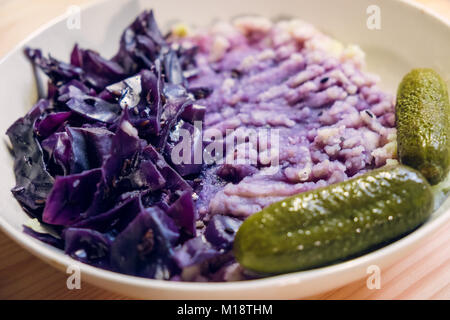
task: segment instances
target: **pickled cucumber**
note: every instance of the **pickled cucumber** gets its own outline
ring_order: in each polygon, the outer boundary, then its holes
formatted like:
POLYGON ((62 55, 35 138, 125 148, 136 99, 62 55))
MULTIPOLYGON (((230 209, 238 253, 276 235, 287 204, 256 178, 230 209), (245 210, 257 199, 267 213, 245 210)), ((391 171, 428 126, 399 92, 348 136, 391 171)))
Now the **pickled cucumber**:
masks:
POLYGON ((414 69, 404 77, 399 86, 397 94, 396 113, 398 154, 400 162, 419 170, 428 180, 433 185, 443 180, 449 171, 450 157, 450 104, 446 85, 439 75, 432 69, 414 69))
POLYGON ((271 205, 246 219, 237 233, 233 248, 236 259, 246 269, 265 274, 275 274, 307 269, 326 265, 364 252, 413 230, 428 218, 433 208, 433 194, 429 184, 422 174, 411 168, 401 165, 384 167, 343 182, 296 195, 271 205))

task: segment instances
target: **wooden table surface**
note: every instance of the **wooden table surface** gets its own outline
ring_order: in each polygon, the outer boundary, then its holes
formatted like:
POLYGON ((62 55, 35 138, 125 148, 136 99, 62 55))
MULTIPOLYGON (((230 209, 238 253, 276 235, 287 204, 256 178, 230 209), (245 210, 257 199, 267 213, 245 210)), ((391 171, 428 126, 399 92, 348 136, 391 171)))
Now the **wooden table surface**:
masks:
MULTIPOLYGON (((405 259, 382 271, 381 276, 381 290, 369 290, 366 286, 366 278, 338 289, 310 298, 319 299, 450 299, 450 222, 448 222, 430 237, 424 241, 420 248, 405 259)), ((128 299, 123 296, 103 290, 83 282, 80 290, 68 290, 66 286, 67 275, 54 269, 30 254, 0 232, 0 299, 128 299)), ((51 19, 65 12, 70 5, 83 5, 93 2, 93 0, 0 0, 0 58, 4 55, 35 29, 51 19)), ((450 0, 416 0, 422 3, 450 19, 450 0)))

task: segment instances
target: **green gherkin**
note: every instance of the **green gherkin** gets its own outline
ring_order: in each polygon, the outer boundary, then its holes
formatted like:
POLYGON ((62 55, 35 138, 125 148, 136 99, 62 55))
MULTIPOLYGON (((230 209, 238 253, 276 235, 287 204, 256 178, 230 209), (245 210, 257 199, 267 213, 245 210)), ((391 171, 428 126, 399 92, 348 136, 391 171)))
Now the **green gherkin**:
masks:
POLYGON ((450 160, 450 107, 447 86, 440 76, 433 69, 414 69, 404 77, 398 88, 396 108, 396 116, 398 155, 401 163, 408 165, 420 171, 428 180, 432 184, 437 184, 445 178, 449 170, 450 160))
POLYGON ((270 205, 247 219, 238 230, 234 244, 234 254, 239 263, 245 268, 259 273, 270 274, 284 273, 318 267, 357 255, 412 231, 429 217, 433 208, 433 194, 429 183, 417 170, 401 165, 384 167, 343 182, 300 194, 270 205))

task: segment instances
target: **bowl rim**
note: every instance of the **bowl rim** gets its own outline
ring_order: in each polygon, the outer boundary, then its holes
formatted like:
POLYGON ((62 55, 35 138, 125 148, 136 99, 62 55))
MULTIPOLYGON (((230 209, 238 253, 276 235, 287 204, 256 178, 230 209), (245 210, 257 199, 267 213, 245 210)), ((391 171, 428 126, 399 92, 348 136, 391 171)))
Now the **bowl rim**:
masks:
MULTIPOLYGON (((64 253, 22 232, 11 225, 0 214, 0 228, 6 235, 35 256, 60 269, 75 265, 79 267, 81 274, 90 278, 94 278, 123 285, 131 285, 135 287, 150 289, 175 290, 182 290, 186 292, 207 292, 219 290, 224 291, 234 291, 238 289, 255 289, 265 287, 283 286, 288 283, 298 283, 316 278, 320 278, 348 270, 373 264, 384 256, 390 256, 403 247, 409 248, 423 239, 450 220, 450 208, 433 219, 426 222, 411 233, 392 243, 381 248, 350 260, 319 268, 249 280, 225 282, 194 282, 174 281, 151 279, 119 273, 95 267, 75 260, 64 253)), ((0 59, 0 65, 19 51, 30 41, 45 30, 68 17, 68 13, 64 13, 44 24, 33 32, 2 57, 0 59)), ((450 21, 436 12, 413 0, 394 0, 402 5, 409 6, 421 11, 430 16, 450 29, 450 21)), ((100 6, 109 0, 99 0, 79 7, 84 10, 100 6)))

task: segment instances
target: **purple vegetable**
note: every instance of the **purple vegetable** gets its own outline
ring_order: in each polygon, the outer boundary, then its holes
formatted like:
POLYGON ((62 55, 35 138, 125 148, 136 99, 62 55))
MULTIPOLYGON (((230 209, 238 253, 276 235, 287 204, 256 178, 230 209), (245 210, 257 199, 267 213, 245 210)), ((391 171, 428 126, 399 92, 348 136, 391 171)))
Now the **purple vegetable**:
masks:
POLYGON ((214 258, 220 255, 220 252, 213 247, 210 243, 206 241, 201 237, 197 237, 187 241, 181 246, 176 249, 174 254, 175 260, 177 264, 181 269, 202 263, 214 258))
POLYGON ((201 154, 203 150, 203 142, 201 133, 191 124, 180 120, 178 124, 172 132, 166 145, 165 151, 173 166, 181 176, 194 175, 200 173, 203 164, 196 162, 195 154, 201 154), (178 150, 180 149, 174 149, 178 146, 186 146, 188 147, 181 150, 189 149, 189 154, 185 155, 178 150))
POLYGON ((50 56, 47 58, 43 57, 41 50, 36 49, 26 48, 24 51, 26 55, 33 65, 40 68, 50 78, 52 82, 56 85, 67 82, 73 79, 80 79, 82 75, 82 71, 81 68, 59 61, 55 59, 50 56))
POLYGON ((67 127, 66 130, 69 139, 70 151, 69 165, 71 174, 79 173, 90 169, 89 159, 88 158, 87 147, 85 139, 82 133, 70 127, 67 127))
POLYGON ((88 128, 72 128, 72 132, 75 132, 82 135, 84 139, 85 143, 85 149, 87 153, 87 157, 91 168, 96 168, 100 167, 106 158, 110 155, 111 149, 112 140, 114 136, 114 133, 102 127, 95 127, 91 128, 87 127, 88 128))
POLYGON ((181 269, 195 265, 202 266, 200 265, 212 266, 217 259, 230 259, 224 254, 232 248, 235 234, 242 222, 242 221, 227 216, 217 215, 213 216, 206 229, 204 235, 193 238, 185 242, 183 245, 179 246, 175 249, 174 258, 177 264, 181 269))
POLYGON ((101 173, 101 169, 95 169, 90 171, 86 171, 82 173, 56 178, 53 188, 48 197, 43 214, 43 222, 50 224, 68 226, 81 219, 81 215, 89 206, 92 202, 97 183, 100 181, 101 173))
POLYGON ((58 93, 58 87, 49 80, 47 82, 47 100, 54 100, 56 97, 58 93))
POLYGON ((140 211, 140 193, 131 196, 123 201, 118 203, 115 207, 108 211, 82 220, 74 224, 73 227, 94 229, 103 233, 107 233, 113 235, 120 233, 137 215, 140 211))
POLYGON ((132 188, 142 188, 144 187, 151 191, 156 191, 161 189, 168 183, 156 166, 151 160, 142 159, 135 169, 128 176, 124 177, 123 181, 128 181, 132 188))
POLYGON ((65 121, 69 119, 72 113, 70 112, 60 112, 49 114, 41 120, 36 122, 35 128, 36 134, 40 137, 44 139, 54 133, 57 129, 61 127, 65 121))
POLYGON ((137 135, 137 130, 130 124, 128 113, 126 110, 121 118, 116 132, 111 142, 110 153, 102 165, 102 176, 99 186, 95 192, 92 204, 86 212, 86 216, 96 215, 111 208, 119 192, 117 187, 121 177, 125 175, 132 164, 132 160, 139 152, 142 146, 142 142, 137 135))
POLYGON ((141 73, 141 86, 142 90, 141 95, 141 100, 142 104, 139 109, 139 113, 141 120, 137 125, 141 132, 144 131, 144 137, 145 135, 145 129, 148 133, 159 136, 161 128, 162 98, 161 94, 163 89, 163 82, 161 78, 161 69, 159 61, 155 61, 155 73, 151 73, 144 69, 141 73))
POLYGON ((194 104, 186 106, 186 107, 182 113, 181 116, 182 119, 191 123, 195 121, 203 121, 206 112, 206 108, 205 107, 200 105, 199 105, 194 104))
POLYGON ((209 222, 207 227, 205 231, 205 235, 206 239, 218 249, 223 249, 227 250, 231 249, 234 239, 236 233, 243 221, 228 216, 220 215, 214 215, 209 222))
POLYGON ((49 159, 48 166, 51 172, 55 173, 54 176, 64 174, 62 175, 70 174, 70 167, 71 149, 70 140, 67 132, 57 132, 46 139, 42 141, 41 145, 43 149, 47 152, 49 159))
POLYGON ((179 237, 179 233, 173 221, 160 209, 156 207, 143 209, 139 214, 117 237, 113 242, 111 246, 111 266, 117 271, 129 274, 133 274, 144 275, 161 279, 170 279, 172 267, 171 263, 173 252, 173 247, 176 243, 179 237))
POLYGON ((196 234, 196 221, 198 217, 198 214, 193 201, 192 196, 192 192, 188 191, 184 191, 176 201, 171 205, 167 211, 167 214, 172 217, 179 227, 187 231, 190 235, 195 236, 196 234))
POLYGON ((161 77, 160 63, 156 62, 155 67, 155 73, 144 69, 137 75, 120 82, 107 87, 107 91, 116 96, 122 108, 126 108, 133 109, 130 113, 130 121, 138 130, 141 137, 146 138, 159 134, 161 127, 162 98, 161 95, 163 83, 161 77))
POLYGON ((252 175, 258 171, 254 166, 245 164, 224 164, 216 171, 217 175, 225 180, 235 183, 239 182, 246 177, 252 175))
POLYGON ((92 87, 98 89, 102 89, 110 84, 118 81, 126 77, 126 74, 122 67, 117 63, 103 58, 96 52, 91 50, 84 50, 75 45, 72 51, 71 58, 71 65, 81 68, 83 71, 83 80, 92 87))
POLYGON ((164 150, 169 138, 170 133, 177 130, 176 126, 179 122, 181 115, 184 111, 186 107, 192 104, 193 101, 187 100, 185 101, 172 101, 165 105, 164 110, 162 117, 166 123, 165 127, 163 128, 157 145, 159 150, 164 150))
POLYGON ((189 91, 192 95, 193 94, 196 99, 198 99, 198 100, 207 98, 212 92, 212 89, 211 89, 207 87, 196 87, 194 88, 190 88, 189 91))
POLYGON ((81 82, 75 79, 71 80, 57 88, 57 96, 58 94, 57 100, 60 102, 66 102, 72 98, 74 96, 78 95, 83 96, 84 94, 93 96, 97 95, 94 89, 90 88, 81 82))
POLYGON ((178 58, 177 54, 173 51, 169 51, 165 56, 164 54, 164 61, 163 61, 165 72, 167 79, 170 84, 181 85, 182 85, 186 86, 187 84, 183 75, 183 71, 178 58))
POLYGON ((120 115, 121 110, 119 105, 110 103, 97 97, 91 96, 84 93, 78 88, 74 86, 69 86, 68 92, 64 98, 70 98, 66 103, 67 107, 76 113, 90 120, 103 122, 106 123, 112 123, 117 120, 120 115))
POLYGON ((126 168, 126 166, 133 157, 135 155, 140 151, 143 142, 140 139, 135 128, 131 124, 129 120, 128 112, 124 112, 120 120, 118 128, 112 140, 111 145, 110 155, 103 164, 104 176, 105 181, 109 184, 113 183, 114 179, 118 179, 118 174, 122 173, 126 168))
POLYGON ((16 121, 7 131, 13 147, 16 184, 12 192, 23 208, 40 221, 54 226, 54 230, 61 239, 25 228, 25 232, 42 241, 64 249, 66 253, 75 259, 99 267, 150 278, 169 279, 181 273, 180 266, 194 264, 221 253, 208 242, 201 245, 199 255, 194 255, 190 250, 205 240, 185 241, 196 236, 197 211, 193 198, 194 190, 199 184, 195 181, 201 172, 202 164, 172 163, 171 152, 176 144, 183 141, 176 137, 185 128, 192 138, 191 152, 202 146, 200 137, 193 127, 194 121, 203 121, 207 109, 195 103, 195 96, 205 96, 211 92, 206 88, 188 89, 186 77, 194 77, 198 73, 195 60, 196 48, 174 47, 167 43, 157 25, 152 11, 145 11, 122 33, 119 50, 112 59, 105 59, 95 51, 74 46, 70 56, 70 64, 49 56, 45 58, 39 49, 26 48, 24 52, 35 68, 39 68, 48 76, 47 93, 24 117, 16 121), (179 248, 178 265, 174 255, 175 247, 179 248))
POLYGON ((183 191, 187 190, 192 191, 191 185, 184 179, 167 163, 162 155, 156 151, 156 150, 153 146, 149 145, 143 151, 143 156, 151 160, 156 164, 157 168, 161 174, 167 182, 165 187, 172 190, 183 191))
POLYGON ((158 57, 160 52, 163 47, 167 47, 165 41, 158 27, 154 18, 153 11, 143 11, 136 19, 123 33, 121 38, 119 51, 113 59, 113 60, 121 65, 129 74, 136 74, 140 69, 145 68, 149 69, 154 65, 153 61, 158 57))
POLYGON ((46 100, 40 100, 30 111, 26 116, 16 121, 6 132, 9 137, 12 145, 15 159, 14 164, 14 169, 16 180, 16 186, 11 190, 14 196, 28 212, 34 215, 39 216, 48 195, 53 185, 53 178, 49 173, 44 162, 42 148, 34 136, 34 130, 35 122, 39 115, 48 108, 49 104, 46 100))
POLYGON ((59 249, 63 249, 64 247, 64 242, 61 238, 57 238, 48 233, 44 233, 38 232, 34 230, 27 226, 23 226, 23 230, 25 234, 32 236, 32 237, 50 245, 59 249))
POLYGON ((88 229, 72 228, 68 228, 63 231, 65 244, 64 251, 73 258, 85 263, 104 268, 109 268, 110 243, 110 239, 98 231, 88 229))

